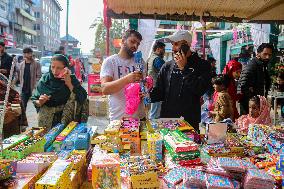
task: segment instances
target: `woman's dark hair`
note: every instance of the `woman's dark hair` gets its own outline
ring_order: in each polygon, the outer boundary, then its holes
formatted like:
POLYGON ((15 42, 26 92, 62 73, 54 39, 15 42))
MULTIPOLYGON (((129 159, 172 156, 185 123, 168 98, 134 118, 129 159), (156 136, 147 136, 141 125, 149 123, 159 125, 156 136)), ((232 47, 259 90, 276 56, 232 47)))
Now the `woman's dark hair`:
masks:
POLYGON ((59 61, 63 63, 65 67, 69 67, 69 61, 67 57, 65 55, 61 54, 56 54, 52 57, 51 61, 59 61))
POLYGON ((260 98, 257 96, 252 96, 254 97, 250 98, 251 99, 248 101, 253 102, 259 107, 260 107, 260 98))
POLYGON ((212 79, 212 83, 216 85, 222 85, 226 88, 228 88, 230 81, 230 79, 228 75, 226 74, 220 74, 218 75, 212 79))

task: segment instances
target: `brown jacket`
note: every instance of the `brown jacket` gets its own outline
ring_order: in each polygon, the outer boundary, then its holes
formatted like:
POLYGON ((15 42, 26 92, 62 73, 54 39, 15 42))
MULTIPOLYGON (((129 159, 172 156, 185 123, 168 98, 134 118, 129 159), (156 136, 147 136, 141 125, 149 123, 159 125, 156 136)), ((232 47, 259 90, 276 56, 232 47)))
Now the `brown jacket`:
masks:
MULTIPOLYGON (((41 67, 40 63, 33 60, 33 61, 30 66, 31 82, 31 94, 36 87, 37 83, 40 79, 42 74, 41 71, 41 67)), ((21 88, 20 93, 22 90, 22 86, 23 88, 24 81, 23 77, 24 77, 25 64, 25 60, 24 60, 20 63, 19 68, 19 74, 20 86, 21 88)))

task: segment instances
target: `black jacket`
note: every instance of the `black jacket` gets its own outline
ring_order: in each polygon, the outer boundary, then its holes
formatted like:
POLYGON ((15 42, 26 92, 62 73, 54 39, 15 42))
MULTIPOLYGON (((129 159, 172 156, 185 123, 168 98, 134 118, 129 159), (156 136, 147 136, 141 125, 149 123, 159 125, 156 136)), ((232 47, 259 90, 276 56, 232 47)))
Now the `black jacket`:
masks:
POLYGON ((184 69, 179 76, 178 81, 174 81, 172 77, 173 71, 177 70, 177 66, 175 61, 171 61, 164 64, 161 69, 159 73, 156 85, 150 93, 151 101, 154 102, 162 101, 161 118, 178 118, 182 116, 187 121, 198 130, 198 125, 200 121, 201 113, 201 109, 200 98, 208 89, 210 85, 211 81, 211 66, 207 61, 203 60, 195 54, 193 54, 188 58, 188 62, 184 69))
POLYGON ((8 78, 9 77, 10 71, 12 64, 13 58, 5 52, 1 57, 1 64, 0 69, 5 69, 7 70, 7 74, 3 74, 8 78))
POLYGON ((252 96, 259 95, 263 95, 261 96, 267 95, 267 93, 271 84, 271 80, 267 69, 267 65, 258 59, 257 58, 253 58, 244 68, 241 73, 241 75, 238 84, 238 93, 244 95, 244 98, 251 98, 252 96), (250 86, 254 90, 252 91, 249 90, 250 86))

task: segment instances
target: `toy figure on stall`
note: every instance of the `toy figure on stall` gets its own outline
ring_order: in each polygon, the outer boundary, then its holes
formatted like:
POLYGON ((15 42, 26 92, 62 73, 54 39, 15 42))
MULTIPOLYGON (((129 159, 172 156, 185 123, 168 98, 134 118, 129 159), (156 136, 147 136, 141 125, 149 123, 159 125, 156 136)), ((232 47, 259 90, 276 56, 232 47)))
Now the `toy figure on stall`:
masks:
POLYGON ((247 134, 249 125, 252 124, 260 124, 269 125, 271 124, 270 111, 270 105, 264 96, 255 96, 249 100, 249 113, 248 115, 244 115, 239 118, 236 120, 236 124, 238 127, 238 131, 243 134, 247 134))

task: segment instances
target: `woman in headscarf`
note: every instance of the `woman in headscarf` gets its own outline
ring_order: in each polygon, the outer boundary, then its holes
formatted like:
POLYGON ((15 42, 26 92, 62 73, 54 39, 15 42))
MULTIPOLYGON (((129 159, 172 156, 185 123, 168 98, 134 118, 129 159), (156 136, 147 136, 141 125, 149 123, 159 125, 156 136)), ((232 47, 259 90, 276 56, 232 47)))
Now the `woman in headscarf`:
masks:
POLYGON ((69 68, 69 61, 63 54, 57 54, 52 57, 50 71, 42 76, 34 93, 31 99, 35 105, 38 110, 38 126, 45 127, 49 129, 53 127, 56 123, 62 123, 66 125, 72 121, 83 122, 87 122, 88 116, 88 108, 87 93, 85 89, 81 86, 75 75, 71 75, 71 72, 69 68))
POLYGON ((230 82, 228 88, 228 92, 230 96, 231 96, 234 113, 234 119, 237 119, 239 116, 239 114, 236 107, 236 102, 239 101, 240 97, 237 93, 237 89, 236 80, 238 80, 240 76, 242 69, 242 64, 239 62, 235 60, 232 60, 228 62, 228 63, 225 67, 223 71, 223 74, 227 74, 230 79, 230 82))
POLYGON ((250 124, 260 124, 269 125, 271 124, 270 111, 270 105, 266 99, 265 97, 257 95, 259 96, 257 96, 252 97, 249 101, 249 113, 248 115, 244 115, 240 117, 236 120, 236 124, 238 127, 238 132, 239 132, 246 135, 248 132, 248 128, 250 124))
MULTIPOLYGON (((228 92, 231 98, 234 112, 234 119, 237 119, 239 116, 236 106, 236 102, 241 98, 239 97, 241 96, 237 95, 237 91, 236 80, 238 80, 239 79, 242 68, 242 64, 235 60, 232 60, 228 62, 224 69, 222 74, 227 75, 229 78, 230 79, 228 88, 228 92)), ((213 102, 216 101, 217 96, 218 98, 218 93, 216 92, 214 92, 213 97, 213 102)), ((212 105, 209 105, 209 110, 213 111, 212 110, 214 106, 214 104, 210 104, 212 105)))

